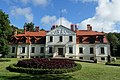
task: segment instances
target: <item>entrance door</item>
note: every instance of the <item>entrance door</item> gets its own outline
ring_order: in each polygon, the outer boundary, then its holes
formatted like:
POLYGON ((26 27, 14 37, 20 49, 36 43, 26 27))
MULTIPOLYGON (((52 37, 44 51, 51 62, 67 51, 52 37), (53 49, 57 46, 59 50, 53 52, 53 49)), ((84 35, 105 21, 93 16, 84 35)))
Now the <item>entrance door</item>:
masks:
POLYGON ((58 48, 58 55, 63 55, 63 48, 58 48))

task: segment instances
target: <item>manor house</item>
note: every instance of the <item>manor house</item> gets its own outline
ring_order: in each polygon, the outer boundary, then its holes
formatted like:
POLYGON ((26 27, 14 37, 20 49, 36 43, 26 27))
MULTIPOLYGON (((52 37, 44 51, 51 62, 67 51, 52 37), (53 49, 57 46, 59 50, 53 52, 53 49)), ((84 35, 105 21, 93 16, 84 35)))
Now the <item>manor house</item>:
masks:
POLYGON ((40 30, 39 31, 39 26, 37 26, 35 27, 35 31, 31 32, 30 31, 26 31, 26 27, 24 28, 24 32, 22 33, 17 34, 17 30, 15 33, 12 37, 10 42, 9 44, 11 48, 11 51, 9 55, 8 55, 9 57, 24 58, 35 58, 52 57, 59 57, 72 58, 84 60, 92 60, 96 59, 99 61, 106 61, 107 59, 107 57, 110 53, 110 45, 106 37, 104 32, 100 32, 94 31, 93 32, 92 27, 89 23, 87 26, 87 29, 85 30, 78 30, 77 26, 74 24, 73 23, 70 27, 70 29, 64 26, 60 25, 58 26, 54 25, 52 26, 50 31, 40 30))

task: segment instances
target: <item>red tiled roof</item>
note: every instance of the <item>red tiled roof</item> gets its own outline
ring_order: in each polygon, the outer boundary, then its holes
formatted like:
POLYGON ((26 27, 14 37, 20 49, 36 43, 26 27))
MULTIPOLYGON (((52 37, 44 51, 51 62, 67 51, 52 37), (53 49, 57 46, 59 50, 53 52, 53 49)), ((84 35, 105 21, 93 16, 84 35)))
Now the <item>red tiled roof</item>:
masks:
POLYGON ((31 32, 27 31, 27 32, 15 35, 17 36, 15 37, 27 36, 46 36, 46 31, 33 32, 31 32))
POLYGON ((100 35, 104 35, 104 33, 95 31, 85 30, 77 30, 76 33, 77 36, 87 36, 100 35))

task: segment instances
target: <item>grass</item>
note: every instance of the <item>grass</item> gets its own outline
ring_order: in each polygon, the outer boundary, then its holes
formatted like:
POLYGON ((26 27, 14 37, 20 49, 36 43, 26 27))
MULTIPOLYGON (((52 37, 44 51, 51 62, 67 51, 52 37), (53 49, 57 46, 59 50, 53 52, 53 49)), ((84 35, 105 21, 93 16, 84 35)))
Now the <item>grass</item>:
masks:
POLYGON ((82 64, 82 69, 78 71, 70 73, 60 74, 51 74, 37 75, 33 75, 22 73, 8 72, 10 71, 6 70, 6 67, 10 65, 9 64, 15 63, 19 60, 17 59, 8 59, 12 61, 6 61, 0 62, 0 80, 38 80, 36 79, 41 80, 120 80, 120 74, 119 76, 120 71, 120 67, 115 66, 111 66, 105 65, 102 63, 94 64, 96 63, 91 63, 77 62, 81 64, 82 64))

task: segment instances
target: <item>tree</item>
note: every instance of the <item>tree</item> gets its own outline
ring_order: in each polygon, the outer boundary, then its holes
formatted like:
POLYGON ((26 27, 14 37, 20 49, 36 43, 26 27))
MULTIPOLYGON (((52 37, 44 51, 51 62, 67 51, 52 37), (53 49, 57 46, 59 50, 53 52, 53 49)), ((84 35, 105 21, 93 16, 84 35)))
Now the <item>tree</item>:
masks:
POLYGON ((25 23, 24 26, 25 27, 27 28, 27 31, 34 31, 34 25, 31 21, 30 23, 25 23))
POLYGON ((0 11, 0 54, 2 54, 2 58, 3 57, 9 53, 9 49, 8 42, 10 39, 11 34, 12 36, 12 30, 11 32, 12 29, 10 25, 10 21, 8 16, 9 15, 5 14, 6 13, 1 10, 0 11))

